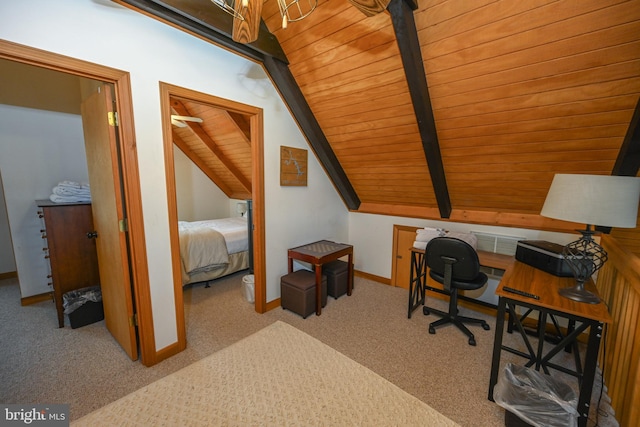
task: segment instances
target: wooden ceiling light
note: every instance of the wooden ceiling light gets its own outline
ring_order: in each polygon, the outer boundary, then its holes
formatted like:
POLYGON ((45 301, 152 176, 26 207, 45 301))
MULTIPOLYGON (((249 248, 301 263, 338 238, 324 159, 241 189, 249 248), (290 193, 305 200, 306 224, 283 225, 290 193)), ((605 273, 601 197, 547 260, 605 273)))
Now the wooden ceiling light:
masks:
MULTIPOLYGON (((232 36, 233 40, 240 43, 250 43, 255 41, 258 37, 261 19, 263 0, 210 0, 217 6, 234 17, 232 36)), ((317 0, 277 0, 282 19, 282 29, 287 28, 288 23, 298 21, 308 16, 317 7, 317 0)))
POLYGON ((382 12, 385 11, 391 0, 349 0, 351 4, 359 10, 368 17, 370 17, 382 12))
POLYGON ((288 22, 293 22, 301 20, 310 15, 315 9, 317 5, 317 0, 277 0, 282 18, 282 28, 286 30, 288 22))

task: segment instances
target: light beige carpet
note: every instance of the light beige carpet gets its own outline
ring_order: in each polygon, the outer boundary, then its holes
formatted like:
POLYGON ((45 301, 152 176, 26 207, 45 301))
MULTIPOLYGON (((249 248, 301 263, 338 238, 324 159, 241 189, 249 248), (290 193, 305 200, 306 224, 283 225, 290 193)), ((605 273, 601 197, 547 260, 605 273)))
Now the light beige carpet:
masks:
POLYGON ((167 376, 73 422, 72 426, 204 426, 276 426, 457 426, 459 425, 370 370, 287 323, 278 321, 256 333, 181 370, 167 376))

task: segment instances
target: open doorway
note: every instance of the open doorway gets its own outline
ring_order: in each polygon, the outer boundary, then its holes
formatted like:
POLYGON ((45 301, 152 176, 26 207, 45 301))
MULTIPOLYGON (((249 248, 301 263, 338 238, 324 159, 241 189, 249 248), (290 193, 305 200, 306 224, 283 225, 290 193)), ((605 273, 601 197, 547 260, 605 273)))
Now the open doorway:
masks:
POLYGON ((250 233, 255 290, 255 310, 260 313, 266 312, 264 237, 263 133, 263 114, 261 109, 172 85, 160 83, 167 186, 176 308, 178 315, 179 339, 186 343, 182 286, 184 282, 181 263, 178 230, 178 211, 174 151, 177 146, 224 194, 229 201, 231 211, 235 209, 234 205, 244 200, 251 200, 252 211, 250 233))

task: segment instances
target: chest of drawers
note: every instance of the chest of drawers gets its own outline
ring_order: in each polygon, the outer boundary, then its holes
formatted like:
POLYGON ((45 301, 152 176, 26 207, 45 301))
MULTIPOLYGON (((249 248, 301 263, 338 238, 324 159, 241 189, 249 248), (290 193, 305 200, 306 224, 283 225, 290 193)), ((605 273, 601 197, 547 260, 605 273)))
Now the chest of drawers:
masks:
POLYGON ((96 244, 92 234, 94 230, 91 207, 90 203, 67 204, 55 203, 45 200, 38 200, 37 204, 44 221, 44 227, 43 238, 46 239, 48 256, 51 270, 51 277, 59 327, 64 327, 64 319, 62 295, 67 292, 86 287, 100 284, 96 244))

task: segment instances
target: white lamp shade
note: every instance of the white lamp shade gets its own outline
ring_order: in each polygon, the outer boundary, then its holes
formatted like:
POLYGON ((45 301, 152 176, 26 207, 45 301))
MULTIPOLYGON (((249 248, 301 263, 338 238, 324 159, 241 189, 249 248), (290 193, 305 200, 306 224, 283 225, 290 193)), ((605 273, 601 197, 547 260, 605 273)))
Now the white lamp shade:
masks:
POLYGON ((640 178, 634 177, 598 175, 568 174, 556 174, 553 180, 540 215, 551 218, 591 225, 626 228, 636 228, 638 206, 640 198, 640 178))
POLYGON ((247 204, 245 203, 237 203, 236 208, 236 212, 239 214, 244 214, 246 211, 247 213, 247 204))

